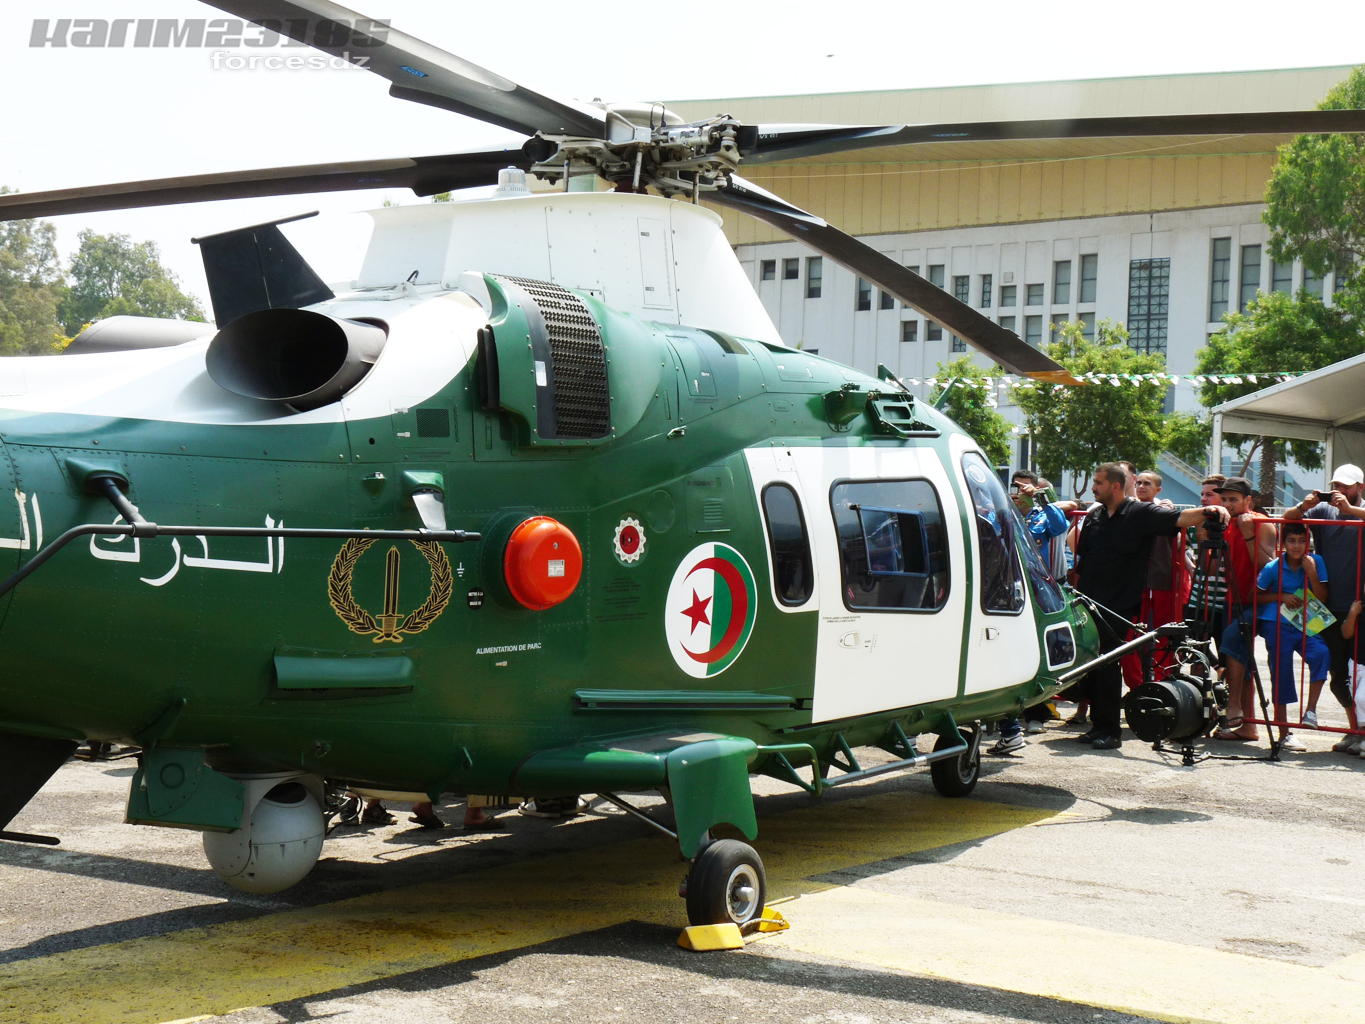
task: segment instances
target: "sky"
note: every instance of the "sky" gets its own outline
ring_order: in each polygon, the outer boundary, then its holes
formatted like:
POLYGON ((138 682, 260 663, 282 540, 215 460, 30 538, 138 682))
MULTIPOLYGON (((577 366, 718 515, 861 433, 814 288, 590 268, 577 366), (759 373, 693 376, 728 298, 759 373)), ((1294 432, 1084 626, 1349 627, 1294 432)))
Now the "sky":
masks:
MULTIPOLYGON (((974 4, 865 0, 853 5, 728 0, 723 6, 593 5, 541 2, 478 4, 444 0, 364 0, 359 10, 526 86, 554 95, 644 101, 906 88, 1319 66, 1365 62, 1365 5, 1358 0, 1322 0, 1293 15, 1281 1, 1243 0, 1234 7, 1205 0, 1150 0, 1140 7, 1092 0, 978 0, 974 4)), ((29 46, 33 18, 214 18, 222 13, 195 0, 48 0, 10 5, 0 29, 0 89, 5 111, 0 144, 0 183, 25 192, 216 171, 440 153, 519 141, 518 136, 464 117, 387 96, 387 81, 359 69, 235 70, 214 66, 211 48, 62 48, 29 46)), ((60 248, 69 257, 83 228, 153 240, 185 289, 209 305, 200 259, 191 237, 318 209, 323 215, 283 229, 326 281, 348 281, 358 272, 371 222, 362 212, 391 201, 419 202, 407 189, 208 203, 55 218, 60 248)))

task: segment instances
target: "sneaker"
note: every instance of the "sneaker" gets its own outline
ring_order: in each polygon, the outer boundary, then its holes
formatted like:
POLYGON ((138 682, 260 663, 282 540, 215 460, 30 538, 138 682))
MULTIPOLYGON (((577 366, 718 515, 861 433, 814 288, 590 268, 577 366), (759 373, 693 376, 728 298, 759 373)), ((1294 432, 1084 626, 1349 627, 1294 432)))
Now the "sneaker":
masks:
POLYGON ((1301 723, 1304 728, 1318 729, 1318 718, 1315 711, 1310 710, 1303 713, 1301 723))
POLYGON ((1002 737, 988 750, 988 754, 1000 756, 1011 754, 1023 749, 1027 745, 1022 733, 1014 736, 1009 738, 1002 737))
POLYGON ((1332 751, 1350 754, 1357 754, 1361 744, 1362 737, 1349 734, 1345 734, 1331 747, 1332 751))
POLYGON ((1025 728, 1026 733, 1030 735, 1040 734, 1044 732, 1044 723, 1040 721, 1035 721, 1031 720, 1026 723, 1025 728))
POLYGON ((581 813, 584 803, 579 796, 556 798, 533 798, 521 804, 518 809, 522 815, 543 818, 571 818, 581 813))
POLYGON ((1306 752, 1308 749, 1293 733, 1289 733, 1281 742, 1280 749, 1295 752, 1306 752))
POLYGON ((1122 745, 1121 737, 1112 734, 1098 737, 1093 741, 1092 746, 1094 750, 1104 750, 1119 749, 1122 745))

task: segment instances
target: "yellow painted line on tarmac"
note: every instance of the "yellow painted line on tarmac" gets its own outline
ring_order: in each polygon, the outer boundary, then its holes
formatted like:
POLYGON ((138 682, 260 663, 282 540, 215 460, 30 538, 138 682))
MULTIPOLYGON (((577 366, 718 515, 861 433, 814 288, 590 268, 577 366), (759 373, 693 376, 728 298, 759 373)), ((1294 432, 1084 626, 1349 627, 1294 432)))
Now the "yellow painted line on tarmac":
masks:
POLYGON ((782 908, 794 927, 764 940, 765 944, 856 963, 1100 1007, 1172 1022, 1227 1022, 1231 1024, 1283 1024, 1287 1021, 1311 1021, 1315 1024, 1358 1024, 1365 1001, 1365 980, 1365 955, 1360 954, 1320 969, 1160 940, 891 894, 870 887, 847 886, 804 897, 782 908))
MULTIPOLYGON (((686 913, 675 891, 685 870, 672 843, 643 838, 623 844, 528 861, 304 909, 30 959, 0 967, 0 1021, 27 1024, 145 1024, 198 1018, 305 997, 447 963, 517 949, 634 919, 683 927, 686 913)), ((1049 817, 1050 811, 904 794, 887 794, 818 805, 763 820, 760 845, 773 897, 822 892, 838 883, 808 881, 816 876, 946 845, 979 840, 1049 817)))

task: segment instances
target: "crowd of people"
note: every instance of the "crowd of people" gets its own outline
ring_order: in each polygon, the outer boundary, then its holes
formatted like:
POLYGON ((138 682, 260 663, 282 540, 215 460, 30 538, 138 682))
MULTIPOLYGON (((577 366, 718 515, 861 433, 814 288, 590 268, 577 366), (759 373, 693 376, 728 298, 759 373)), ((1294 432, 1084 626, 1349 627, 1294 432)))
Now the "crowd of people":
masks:
MULTIPOLYGON (((1197 634, 1213 639, 1229 697, 1226 723, 1212 737, 1233 744, 1260 740, 1253 657, 1257 637, 1264 641, 1270 678, 1268 695, 1281 750, 1306 751, 1293 729, 1318 729, 1318 700, 1325 685, 1344 709, 1350 730, 1331 749, 1365 757, 1365 738, 1355 732, 1365 720, 1365 691, 1355 657, 1365 567, 1361 539, 1365 514, 1365 472, 1350 463, 1334 469, 1330 490, 1313 492, 1272 520, 1261 507, 1261 498, 1246 479, 1213 474, 1202 481, 1199 507, 1180 509, 1161 497, 1162 476, 1122 461, 1098 466, 1091 482, 1092 503, 1059 500, 1051 484, 1026 469, 1013 474, 1011 490, 1045 563, 1103 610, 1096 618, 1103 654, 1112 651, 1140 632, 1171 622, 1191 622, 1197 634)), ((1078 703, 1072 722, 1088 726, 1076 739, 1098 750, 1116 749, 1122 744, 1121 701, 1124 687, 1138 686, 1146 673, 1140 656, 1132 654, 1092 672, 1061 697, 1078 703)), ((1025 732, 1039 732, 1055 710, 1045 704, 999 724, 1000 736, 990 753, 1011 754, 1025 746, 1025 732)), ((1175 655, 1161 640, 1150 654, 1157 679, 1175 655)))

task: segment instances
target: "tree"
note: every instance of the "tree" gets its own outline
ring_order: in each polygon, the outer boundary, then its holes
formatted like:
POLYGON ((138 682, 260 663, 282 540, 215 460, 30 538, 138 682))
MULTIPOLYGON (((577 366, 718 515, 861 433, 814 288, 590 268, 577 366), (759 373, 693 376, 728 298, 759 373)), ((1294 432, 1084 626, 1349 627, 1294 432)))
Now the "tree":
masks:
MULTIPOLYGON (((939 409, 974 439, 994 465, 1007 465, 1010 461, 1011 428, 1007 420, 996 411, 996 400, 990 388, 985 385, 989 376, 999 378, 1005 372, 997 365, 990 374, 982 369, 966 355, 946 364, 938 364, 935 378, 971 382, 966 386, 957 383, 947 389, 947 397, 939 409)), ((945 392, 945 385, 938 385, 929 397, 935 405, 945 392)))
MULTIPOLYGON (((1264 221, 1272 229, 1268 249, 1273 259, 1285 263, 1297 257, 1308 268, 1321 276, 1334 269, 1346 283, 1342 303, 1358 310, 1365 309, 1365 287, 1356 271, 1365 249, 1365 135, 1302 135, 1282 147, 1267 188, 1264 221)), ((1319 103, 1319 109, 1365 109, 1365 68, 1356 68, 1319 103)))
POLYGON ((1166 416, 1166 434, 1164 450, 1193 466, 1203 466, 1207 461, 1211 442, 1212 428, 1211 417, 1176 412, 1166 416))
MULTIPOLYGON (((1261 375, 1271 371, 1311 371, 1365 352, 1365 334, 1358 319, 1342 307, 1327 307, 1320 298, 1303 292, 1295 299, 1281 293, 1260 294, 1244 313, 1226 313, 1224 328, 1210 336, 1207 346, 1198 353, 1195 370, 1199 374, 1234 374, 1242 377, 1242 383, 1205 382, 1200 389, 1200 401, 1208 408, 1266 387, 1271 381, 1261 375)), ((1268 441, 1263 437, 1229 434, 1224 440, 1238 447, 1250 442, 1252 446, 1246 457, 1248 463, 1258 447, 1262 452, 1259 488, 1262 494, 1273 495, 1276 464, 1289 454, 1307 470, 1322 467, 1321 445, 1311 441, 1268 441)))
MULTIPOLYGON (((1071 475, 1072 493, 1080 493, 1084 478, 1100 464, 1125 458, 1139 466, 1153 466, 1165 443, 1164 405, 1165 389, 1144 383, 1134 387, 1127 379, 1114 384, 1107 379, 1076 386, 1036 383, 1015 388, 1015 401, 1024 413, 1044 474, 1056 482, 1065 472, 1071 475)), ((1094 342, 1083 337, 1084 326, 1078 321, 1062 326, 1060 339, 1046 347, 1049 354, 1076 377, 1088 374, 1131 375, 1163 372, 1164 357, 1136 353, 1129 345, 1125 326, 1106 319, 1098 324, 1094 342)))
POLYGON ((135 243, 125 234, 98 235, 86 228, 77 235, 81 246, 69 264, 72 283, 59 312, 65 331, 73 336, 94 320, 119 314, 203 321, 204 316, 196 300, 182 292, 175 276, 161 264, 158 247, 151 241, 135 243))
MULTIPOLYGON (((63 284, 56 247, 54 226, 49 222, 22 220, 0 223, 0 355, 37 354, 54 351, 65 340, 58 324, 56 314, 63 284)), ((0 195, 11 190, 0 185, 0 195)))

